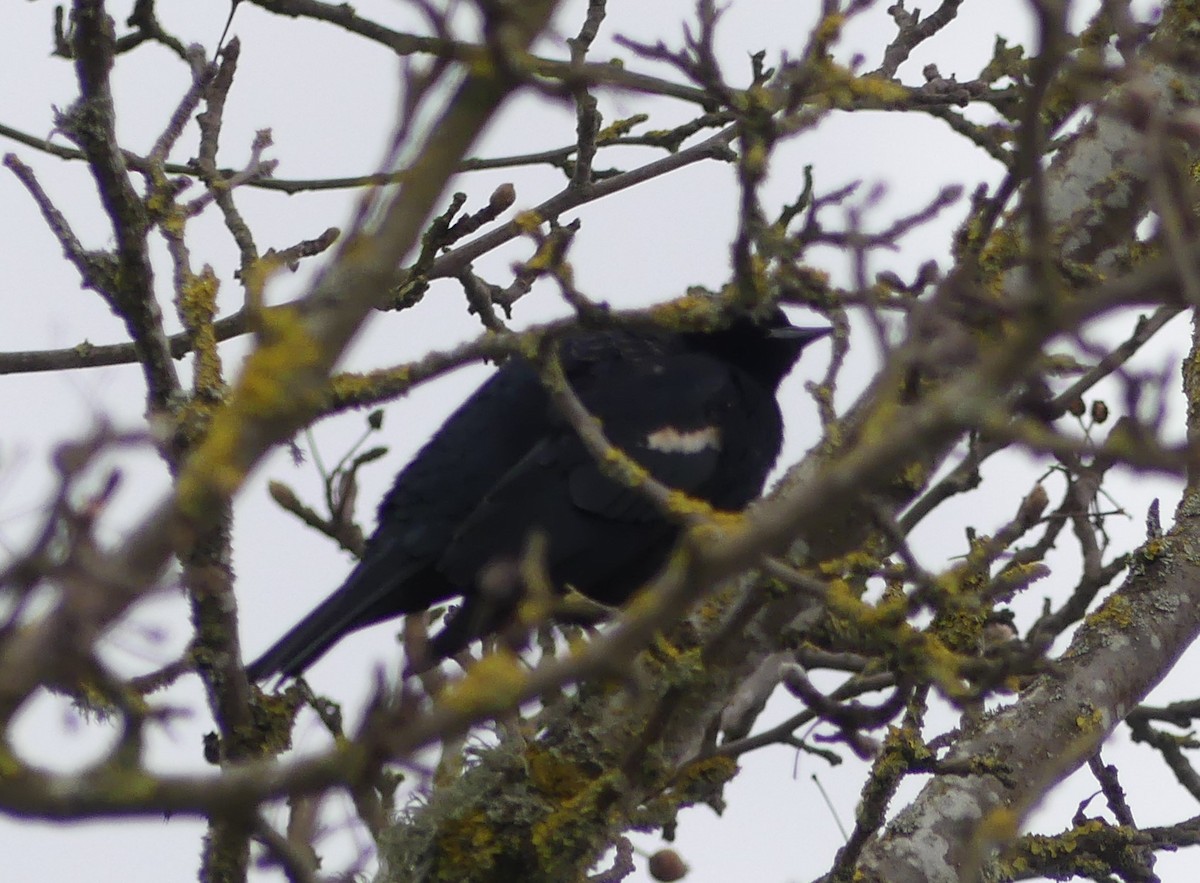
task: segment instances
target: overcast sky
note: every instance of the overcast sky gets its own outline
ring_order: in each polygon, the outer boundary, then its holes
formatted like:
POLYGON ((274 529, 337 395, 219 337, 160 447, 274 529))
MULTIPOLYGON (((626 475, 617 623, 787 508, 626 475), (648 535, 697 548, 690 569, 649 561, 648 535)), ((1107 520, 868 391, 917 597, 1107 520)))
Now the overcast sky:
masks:
MULTIPOLYGON (((255 129, 272 129, 278 178, 332 177, 374 171, 394 118, 400 77, 394 56, 330 27, 281 19, 243 3, 231 28, 243 47, 226 117, 222 165, 244 163, 255 129)), ((713 164, 689 168, 567 214, 584 225, 569 256, 581 291, 617 306, 643 305, 679 296, 690 285, 720 286, 729 276, 728 244, 737 219, 733 169, 713 164)), ((724 818, 703 807, 683 813, 677 845, 693 869, 690 882, 805 880, 826 870, 842 836, 810 777, 818 774, 844 824, 850 826, 864 771, 858 762, 832 769, 784 747, 745 757, 743 774, 729 787, 724 818)), ((930 200, 945 184, 997 182, 1001 167, 931 117, 862 113, 836 116, 778 150, 768 189, 768 209, 795 200, 811 164, 819 192, 861 179, 863 192, 883 188, 864 218, 875 230, 930 200)), ((20 551, 37 521, 50 484, 52 448, 105 420, 125 429, 140 426, 145 398, 138 369, 112 366, 76 373, 0 377, 0 557, 20 551)), ((350 558, 269 502, 265 480, 285 480, 310 501, 319 498, 315 470, 282 452, 270 457, 238 501, 235 549, 243 648, 252 657, 339 584, 350 558)), ((24 190, 6 170, 0 177, 0 352, 123 341, 123 329, 93 292, 84 291, 24 190)), ((61 826, 0 820, 5 881, 120 880, 135 883, 194 878, 203 824, 181 819, 61 826)), ((0 60, 0 123, 43 138, 53 133, 54 108, 65 108, 77 92, 69 63, 50 57, 52 5, 9 2, 1 16, 8 39, 0 60)), ((344 364, 349 368, 384 368, 479 333, 456 285, 438 284, 416 309, 373 319, 344 364)), ((358 516, 373 527, 375 503, 408 457, 488 370, 477 366, 436 381, 389 405, 381 439, 391 453, 363 471, 358 516)), ((935 59, 943 76, 972 79, 989 57, 997 34, 1018 43, 1030 34, 1025 4, 968 0, 958 21, 900 70, 907 83, 920 83, 922 66, 935 59)), ((121 136, 135 152, 147 149, 187 84, 183 67, 164 50, 149 45, 121 61, 115 79, 121 136)), ((798 53, 811 24, 816 2, 737 0, 723 19, 718 46, 728 79, 745 83, 752 51, 798 53)), ((59 699, 43 696, 23 712, 15 731, 24 757, 57 769, 80 768, 103 752, 113 734, 103 726, 81 720, 59 699)), ((1022 478, 956 501, 919 530, 917 540, 931 570, 965 550, 964 525, 987 531, 1008 519, 1031 481, 1028 465, 1009 457, 984 471, 1011 470, 1022 478)), ((293 196, 243 190, 238 199, 262 246, 284 247, 348 220, 352 194, 338 192, 293 196)), ((177 656, 188 638, 186 605, 174 590, 143 606, 107 640, 106 656, 122 672, 146 671, 177 656)), ((312 686, 343 701, 351 719, 369 689, 375 665, 396 665, 395 625, 384 625, 345 640, 311 671, 312 686)), ((497 156, 567 145, 575 139, 572 109, 525 96, 509 104, 474 153, 497 156)), ((52 159, 0 136, 0 141, 36 171, 87 247, 106 247, 111 239, 84 166, 52 159)), ((610 35, 676 44, 692 4, 670 0, 631 4, 615 0, 592 57, 630 56, 610 35)), ((158 700, 190 711, 153 740, 152 759, 163 770, 203 769, 199 739, 210 727, 198 685, 190 678, 158 700)), ((125 480, 103 529, 113 541, 168 487, 165 471, 154 455, 124 457, 125 480)), ((948 265, 949 235, 966 210, 962 204, 878 258, 874 266, 909 276, 927 259, 948 265)), ((518 209, 534 205, 561 187, 561 174, 549 168, 472 174, 455 183, 476 210, 499 183, 515 183, 518 209)), ((1195 811, 1177 786, 1152 765, 1153 774, 1123 780, 1141 824, 1175 821, 1195 811)), ((802 386, 825 367, 808 357, 781 393, 789 431, 783 466, 816 442, 814 409, 802 386)), ((215 215, 193 223, 193 261, 212 263, 223 283, 222 313, 237 309, 236 253, 215 215)), ((212 49, 224 23, 223 3, 163 3, 166 29, 212 49)), ((1120 486, 1127 546, 1137 542, 1147 504, 1157 495, 1168 514, 1179 496, 1172 483, 1140 479, 1120 486)), ((599 93, 605 121, 648 111, 652 128, 666 128, 690 117, 692 107, 633 95, 599 93)), ((837 53, 845 61, 860 51, 873 69, 893 31, 882 2, 849 29, 837 53)), ((364 428, 364 414, 324 421, 312 433, 326 459, 335 459, 364 428)), ((1096 787, 1078 776, 1036 818, 1050 831, 1068 825, 1076 804, 1096 787)), ((327 854, 333 871, 367 846, 364 834, 345 830, 346 811, 335 806, 327 854)), ((538 291, 517 307, 519 326, 567 312, 551 290, 538 291)), ((518 242, 476 263, 482 276, 502 283, 512 261, 528 256, 529 245, 518 242)), ((571 2, 559 18, 560 32, 538 47, 547 56, 566 57, 562 37, 577 30, 582 2, 571 2)), ((411 19, 408 3, 357 2, 359 13, 397 25, 411 19)), ((658 155, 641 148, 601 153, 596 166, 627 168, 658 155)), ((864 345, 842 391, 845 405, 872 373, 864 345)), ((273 303, 301 293, 312 267, 272 283, 273 303)), ((1073 585, 1068 571, 1031 592, 1028 615, 1035 615, 1043 596, 1073 585)), ((846 257, 827 250, 814 256, 838 281, 848 281, 846 257)), ((1164 880, 1185 880, 1188 856, 1162 857, 1158 868, 1164 880)), ((320 728, 310 719, 297 732, 300 751, 323 744, 320 728)), ((762 725, 795 712, 795 699, 777 697, 762 725)), ((1110 759, 1138 758, 1119 734, 1110 759)), ((678 79, 668 68, 630 60, 628 66, 678 79)), ((195 146, 194 128, 172 159, 187 160, 195 146)), ((245 347, 232 341, 221 352, 235 366, 245 347)), ((122 21, 132 3, 112 3, 109 9, 122 21)), ((659 838, 641 837, 638 844, 654 849, 659 838)), ((1128 323, 1103 332, 1121 338, 1128 323)))

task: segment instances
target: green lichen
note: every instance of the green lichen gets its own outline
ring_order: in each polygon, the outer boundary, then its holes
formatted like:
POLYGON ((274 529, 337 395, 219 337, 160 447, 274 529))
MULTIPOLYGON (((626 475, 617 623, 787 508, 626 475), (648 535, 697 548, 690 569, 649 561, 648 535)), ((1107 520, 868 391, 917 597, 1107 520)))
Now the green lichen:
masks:
POLYGON ((934 755, 920 737, 920 733, 914 728, 906 726, 889 726, 879 755, 873 767, 873 777, 884 782, 895 780, 915 767, 922 767, 933 759, 934 755))
POLYGON ((680 810, 703 803, 719 808, 721 804, 721 794, 724 787, 737 773, 739 769, 735 760, 725 756, 718 755, 689 764, 674 774, 670 784, 644 805, 633 820, 636 827, 643 829, 663 828, 672 825, 676 820, 680 810))
POLYGON ((181 319, 190 336, 194 355, 194 367, 193 386, 197 396, 211 402, 219 401, 224 390, 224 385, 214 325, 219 287, 219 281, 211 267, 206 265, 199 274, 187 274, 177 293, 177 308, 181 319))
POLYGON ((954 604, 940 611, 930 625, 929 630, 946 648, 961 653, 968 654, 977 652, 982 643, 983 632, 987 619, 987 611, 977 606, 954 604))
POLYGON ((403 394, 412 384, 412 370, 405 365, 391 370, 362 373, 347 372, 338 374, 331 378, 328 384, 326 397, 323 403, 323 408, 335 408, 346 403, 363 404, 376 402, 381 392, 386 389, 393 395, 403 394))
POLYGON ((1168 549, 1168 544, 1164 537, 1155 537, 1144 544, 1140 550, 1141 557, 1147 562, 1153 562, 1166 553, 1168 549))
POLYGON ((244 745, 253 746, 255 753, 264 756, 275 756, 290 748, 294 721, 302 702, 299 691, 293 687, 279 694, 257 692, 250 706, 252 723, 251 731, 237 734, 244 745))
POLYGON ((656 684, 681 687, 694 682, 703 676, 705 672, 701 646, 687 647, 677 646, 659 632, 640 660, 653 677, 656 684))
POLYGON ((590 770, 567 758, 563 752, 546 749, 535 744, 525 753, 530 784, 545 797, 559 800, 574 797, 583 791, 591 784, 595 777, 594 769, 590 770))
POLYGON ((865 103, 874 107, 903 106, 909 99, 909 90, 902 85, 882 77, 856 75, 848 68, 825 58, 813 63, 814 83, 812 101, 816 105, 832 109, 854 109, 865 103))
POLYGON ((657 305, 651 309, 651 316, 656 324, 671 330, 682 331, 708 330, 714 328, 722 310, 720 299, 704 289, 690 290, 686 296, 664 304, 657 305))
POLYGON ((997 870, 1003 879, 1020 879, 1043 875, 1063 879, 1079 877, 1101 879, 1110 878, 1117 864, 1136 857, 1126 851, 1138 848, 1138 832, 1123 826, 1113 826, 1100 819, 1089 819, 1058 835, 1026 835, 1019 838, 1008 849, 997 870))
POLYGON ((616 120, 600 130, 597 134, 596 139, 597 144, 603 144, 614 140, 628 134, 635 127, 649 120, 649 114, 639 113, 626 118, 616 120))

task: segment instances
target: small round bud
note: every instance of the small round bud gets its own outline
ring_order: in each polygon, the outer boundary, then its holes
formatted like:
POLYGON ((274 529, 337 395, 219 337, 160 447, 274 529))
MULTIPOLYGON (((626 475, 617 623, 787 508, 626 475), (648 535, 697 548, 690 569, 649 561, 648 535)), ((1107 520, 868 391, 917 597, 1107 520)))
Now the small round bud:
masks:
POLYGON ((662 849, 653 854, 649 860, 649 870, 652 877, 657 881, 679 881, 687 875, 689 868, 676 851, 669 849, 662 849))
POLYGON ((291 488, 287 485, 277 480, 271 480, 268 484, 268 491, 271 497, 281 506, 286 509, 293 510, 297 508, 301 505, 299 499, 291 488))
POLYGON ((489 208, 497 212, 502 211, 510 207, 514 204, 516 197, 514 186, 510 183, 505 183, 498 186, 489 199, 489 208))

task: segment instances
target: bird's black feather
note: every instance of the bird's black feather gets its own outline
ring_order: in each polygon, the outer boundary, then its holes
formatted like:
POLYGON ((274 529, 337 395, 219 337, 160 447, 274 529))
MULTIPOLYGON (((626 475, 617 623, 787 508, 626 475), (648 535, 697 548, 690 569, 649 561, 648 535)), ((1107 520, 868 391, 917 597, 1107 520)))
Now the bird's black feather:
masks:
MULTIPOLYGON (((348 632, 394 616, 417 612, 459 594, 464 606, 432 643, 432 656, 440 659, 498 627, 515 603, 517 565, 535 531, 543 535, 547 573, 556 586, 570 586, 604 604, 620 605, 662 566, 680 530, 639 491, 607 477, 567 421, 557 413, 531 364, 514 358, 481 386, 446 422, 401 473, 380 506, 378 527, 358 565, 339 589, 247 668, 251 679, 298 675, 348 632)), ((740 509, 757 496, 780 450, 783 425, 774 393, 805 345, 829 330, 795 328, 778 309, 762 322, 741 318, 723 330, 705 334, 622 330, 578 331, 559 344, 564 373, 580 401, 599 420, 607 437, 662 483, 726 511, 740 509)))

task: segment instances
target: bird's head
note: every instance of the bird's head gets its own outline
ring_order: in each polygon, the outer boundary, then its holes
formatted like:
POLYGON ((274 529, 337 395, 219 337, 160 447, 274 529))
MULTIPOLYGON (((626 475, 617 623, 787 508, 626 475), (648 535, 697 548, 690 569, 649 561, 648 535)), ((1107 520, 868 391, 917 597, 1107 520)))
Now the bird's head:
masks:
POLYGON ((793 325, 781 308, 775 307, 764 314, 736 316, 725 328, 692 336, 698 347, 718 355, 737 365, 773 390, 790 371, 807 345, 832 333, 832 327, 807 327, 793 325))

